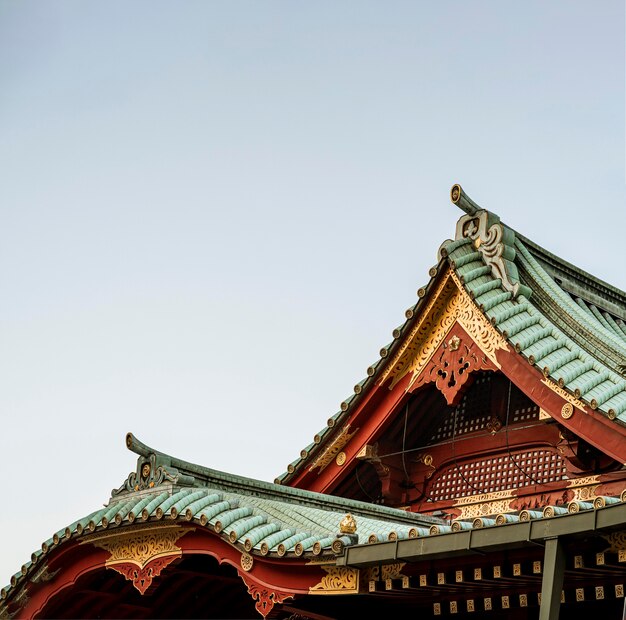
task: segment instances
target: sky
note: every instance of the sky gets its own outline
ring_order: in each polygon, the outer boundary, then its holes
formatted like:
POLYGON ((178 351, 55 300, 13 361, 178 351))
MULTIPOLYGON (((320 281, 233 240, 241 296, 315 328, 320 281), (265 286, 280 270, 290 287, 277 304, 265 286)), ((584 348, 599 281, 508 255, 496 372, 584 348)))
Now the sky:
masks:
POLYGON ((543 247, 622 290, 626 289, 625 9, 623 1, 430 2, 191 0, 126 2, 0 0, 0 449, 4 482, 0 502, 0 588, 51 534, 102 506, 135 466, 136 456, 124 447, 127 432, 160 451, 215 469, 270 482, 281 475, 364 377, 428 279, 441 242, 452 237, 461 211, 449 201, 450 186, 459 182, 473 200, 543 247))

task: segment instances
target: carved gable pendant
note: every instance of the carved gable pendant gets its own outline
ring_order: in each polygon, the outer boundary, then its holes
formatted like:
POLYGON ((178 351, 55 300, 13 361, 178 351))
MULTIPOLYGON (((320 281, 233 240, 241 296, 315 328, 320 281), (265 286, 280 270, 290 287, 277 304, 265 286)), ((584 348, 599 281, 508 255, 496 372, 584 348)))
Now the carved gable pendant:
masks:
POLYGON ((500 350, 508 350, 508 344, 473 302, 454 273, 449 270, 433 292, 414 326, 381 377, 380 385, 391 378, 388 388, 392 389, 409 375, 406 391, 410 392, 424 384, 434 382, 450 405, 456 404, 462 395, 462 389, 473 372, 480 370, 496 370, 500 368, 496 353, 500 350))

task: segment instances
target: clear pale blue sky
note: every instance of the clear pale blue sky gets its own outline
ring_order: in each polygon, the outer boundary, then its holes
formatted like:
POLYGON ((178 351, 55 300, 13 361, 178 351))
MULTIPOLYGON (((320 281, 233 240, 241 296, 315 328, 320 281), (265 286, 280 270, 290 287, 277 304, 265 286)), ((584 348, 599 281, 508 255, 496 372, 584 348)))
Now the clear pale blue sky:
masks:
POLYGON ((4 481, 0 504, 0 587, 52 533, 103 504, 136 463, 123 442, 127 430, 159 450, 221 470, 270 481, 283 472, 336 411, 415 302, 442 241, 452 236, 461 212, 449 202, 450 185, 459 181, 475 201, 499 214, 503 221, 553 252, 625 290, 626 235, 624 5, 622 1, 433 2, 135 1, 127 2, 0 0, 0 445, 4 481))

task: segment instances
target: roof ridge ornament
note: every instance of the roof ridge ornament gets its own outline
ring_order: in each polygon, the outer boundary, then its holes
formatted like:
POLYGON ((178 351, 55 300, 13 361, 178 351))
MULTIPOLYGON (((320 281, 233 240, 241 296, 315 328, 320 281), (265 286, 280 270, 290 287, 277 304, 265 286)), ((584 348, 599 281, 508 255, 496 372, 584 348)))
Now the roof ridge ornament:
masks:
POLYGON ((125 493, 131 493, 155 488, 164 483, 168 482, 180 486, 193 486, 195 480, 194 476, 183 473, 171 465, 171 458, 145 445, 129 432, 126 436, 126 446, 138 455, 136 472, 131 472, 119 488, 113 489, 111 493, 112 497, 125 493))
POLYGON ((490 267, 493 277, 501 279, 502 288, 516 298, 520 292, 527 294, 527 287, 520 285, 517 267, 514 262, 516 254, 515 247, 515 232, 501 223, 499 217, 493 213, 480 207, 467 195, 458 183, 452 186, 450 194, 452 202, 467 213, 459 219, 456 226, 455 241, 466 239, 471 240, 473 246, 480 254, 485 264, 490 267))

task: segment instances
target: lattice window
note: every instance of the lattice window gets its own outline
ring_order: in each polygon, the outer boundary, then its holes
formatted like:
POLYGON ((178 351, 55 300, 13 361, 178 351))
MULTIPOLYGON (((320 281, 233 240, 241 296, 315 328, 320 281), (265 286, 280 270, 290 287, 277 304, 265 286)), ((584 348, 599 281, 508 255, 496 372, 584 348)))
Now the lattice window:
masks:
POLYGON ((510 456, 506 454, 468 463, 460 463, 456 466, 452 466, 433 481, 429 490, 429 497, 434 501, 458 498, 481 493, 488 493, 536 484, 542 484, 567 479, 565 466, 561 456, 546 450, 535 450, 515 453, 510 456))
MULTIPOLYGON (((491 409, 491 389, 492 373, 484 373, 477 378, 469 392, 462 399, 456 411, 456 429, 455 425, 455 411, 451 410, 430 438, 430 442, 435 443, 473 432, 480 431, 487 432, 491 430, 489 426, 493 419, 493 413, 491 409)), ((539 407, 533 403, 519 390, 513 386, 511 392, 511 396, 509 420, 509 424, 539 420, 539 407)), ((506 418, 502 418, 500 423, 504 424, 506 418)))

